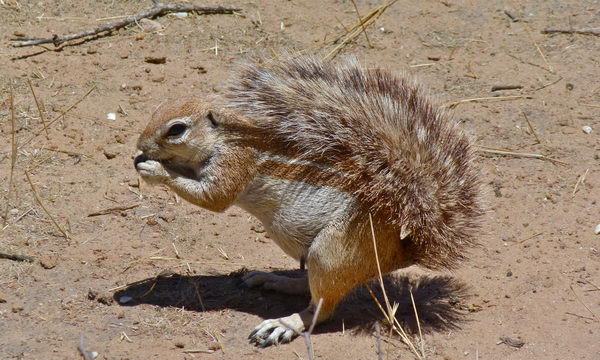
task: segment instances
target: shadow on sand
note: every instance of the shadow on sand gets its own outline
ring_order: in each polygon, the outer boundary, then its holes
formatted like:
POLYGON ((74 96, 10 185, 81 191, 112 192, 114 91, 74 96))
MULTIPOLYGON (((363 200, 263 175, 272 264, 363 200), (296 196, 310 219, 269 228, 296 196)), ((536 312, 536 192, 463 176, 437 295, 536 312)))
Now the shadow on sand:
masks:
MULTIPOLYGON (((248 271, 244 269, 225 275, 197 276, 186 276, 173 273, 143 280, 130 284, 124 289, 117 291, 114 295, 115 300, 123 306, 134 306, 140 304, 150 304, 165 307, 182 307, 190 311, 216 311, 228 309, 254 314, 266 319, 286 316, 306 308, 310 298, 306 296, 293 296, 266 290, 246 288, 240 278, 248 271), (130 297, 127 302, 123 304, 123 297, 130 297)), ((390 303, 398 302, 399 306, 396 317, 406 330, 413 333, 418 331, 409 291, 411 287, 423 332, 440 331, 459 328, 461 322, 466 321, 467 312, 463 304, 468 294, 468 286, 448 276, 421 276, 389 275, 384 278, 384 284, 390 303)), ((345 299, 340 305, 332 319, 316 328, 315 333, 334 332, 341 331, 343 319, 345 329, 350 329, 357 332, 371 332, 376 322, 386 323, 385 318, 365 287, 361 286, 345 299)), ((373 282, 369 285, 385 308, 381 288, 377 282, 373 282)), ((275 273, 292 277, 303 276, 302 271, 275 271, 275 273)))

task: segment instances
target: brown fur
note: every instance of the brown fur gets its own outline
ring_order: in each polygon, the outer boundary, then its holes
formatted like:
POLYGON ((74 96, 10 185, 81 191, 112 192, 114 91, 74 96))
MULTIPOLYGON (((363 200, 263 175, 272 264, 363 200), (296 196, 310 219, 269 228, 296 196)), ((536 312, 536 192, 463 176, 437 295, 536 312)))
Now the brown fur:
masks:
MULTIPOLYGON (((378 275, 373 244, 375 239, 382 272, 386 273, 414 264, 432 268, 451 267, 464 258, 468 248, 476 243, 474 236, 482 213, 477 169, 472 164, 473 155, 469 140, 445 114, 433 105, 427 96, 415 83, 380 70, 365 70, 353 61, 332 65, 305 56, 301 59, 245 67, 233 81, 223 99, 206 101, 201 99, 180 100, 160 107, 137 143, 145 158, 135 163, 145 180, 167 185, 188 201, 213 211, 221 211, 235 203, 263 217, 275 231, 274 240, 295 257, 306 260, 311 301, 309 309, 285 318, 263 322, 251 336, 252 341, 264 345, 291 340, 293 332, 283 333, 291 327, 301 332, 310 325, 316 304, 324 299, 318 322, 328 319, 338 304, 352 289, 378 275), (168 135, 172 122, 188 123, 187 135, 178 142, 168 135), (319 212, 319 207, 331 205, 328 210, 319 212), (302 199, 300 206, 289 199, 302 199)), ((250 273, 248 283, 294 293, 301 293, 307 282, 295 280, 284 283, 281 277, 250 273)))
POLYGON ((452 267, 465 257, 466 251, 476 243, 474 236, 478 228, 482 210, 477 169, 472 164, 473 154, 468 137, 462 133, 443 111, 434 106, 421 88, 413 82, 393 75, 383 70, 365 70, 352 60, 337 64, 323 63, 310 57, 245 67, 232 82, 226 95, 225 106, 246 118, 251 125, 242 126, 243 134, 236 128, 231 131, 240 134, 240 141, 255 146, 262 146, 286 156, 300 158, 335 167, 346 174, 345 178, 332 179, 331 186, 344 186, 360 199, 365 211, 385 220, 400 231, 402 227, 411 234, 417 263, 428 268, 452 267))

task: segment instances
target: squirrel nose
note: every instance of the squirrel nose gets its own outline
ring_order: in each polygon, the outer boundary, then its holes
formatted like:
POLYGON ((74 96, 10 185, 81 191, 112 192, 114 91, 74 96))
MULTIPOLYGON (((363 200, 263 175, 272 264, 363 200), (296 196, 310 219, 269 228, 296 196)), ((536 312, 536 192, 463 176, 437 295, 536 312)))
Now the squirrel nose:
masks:
POLYGON ((137 166, 138 164, 146 161, 150 159, 143 153, 139 153, 135 156, 134 161, 134 166, 137 170, 137 166))

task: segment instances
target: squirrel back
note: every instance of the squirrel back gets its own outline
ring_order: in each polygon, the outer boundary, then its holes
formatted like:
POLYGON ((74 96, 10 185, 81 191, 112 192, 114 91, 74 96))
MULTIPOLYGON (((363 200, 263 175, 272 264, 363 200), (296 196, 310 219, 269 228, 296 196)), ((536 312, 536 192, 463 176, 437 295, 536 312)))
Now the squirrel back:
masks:
POLYGON ((470 141, 445 112, 434 105, 424 91, 414 82, 380 69, 363 69, 355 59, 336 63, 324 63, 312 56, 245 66, 231 82, 224 96, 224 105, 248 120, 246 126, 230 129, 240 141, 252 142, 268 151, 286 153, 277 154, 328 165, 344 173, 342 187, 360 201, 364 210, 398 228, 398 241, 410 240, 416 263, 427 268, 450 268, 465 257, 466 250, 476 244, 475 236, 483 211, 480 199, 480 186, 477 170, 472 163, 474 156, 470 141))

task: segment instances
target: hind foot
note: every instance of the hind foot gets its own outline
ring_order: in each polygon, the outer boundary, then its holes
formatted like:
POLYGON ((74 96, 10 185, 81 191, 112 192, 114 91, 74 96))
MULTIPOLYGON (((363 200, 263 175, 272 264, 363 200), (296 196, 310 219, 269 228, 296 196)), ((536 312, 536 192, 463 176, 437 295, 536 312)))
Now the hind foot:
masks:
POLYGON ((295 278, 259 271, 247 273, 242 279, 245 285, 249 287, 261 287, 268 290, 272 290, 293 295, 306 295, 310 294, 309 286, 307 277, 295 278))

